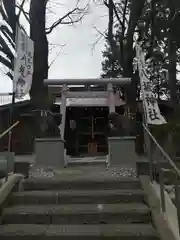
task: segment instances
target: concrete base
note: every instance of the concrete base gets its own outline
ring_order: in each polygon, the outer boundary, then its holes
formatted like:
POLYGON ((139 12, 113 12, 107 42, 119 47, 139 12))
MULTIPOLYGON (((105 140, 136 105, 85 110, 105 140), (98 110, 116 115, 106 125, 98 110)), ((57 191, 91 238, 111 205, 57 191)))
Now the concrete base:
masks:
POLYGON ((5 202, 7 205, 7 201, 6 201, 8 197, 12 191, 16 186, 23 178, 24 177, 20 174, 14 174, 10 176, 9 176, 6 182, 1 186, 0 191, 0 206, 2 211, 2 207, 5 202))
POLYGON ((30 162, 20 161, 16 161, 15 164, 14 169, 14 173, 18 173, 21 174, 26 178, 30 177, 29 176, 30 162))
POLYGON ((64 159, 64 141, 60 138, 36 138, 35 143, 35 144, 36 164, 40 166, 54 167, 63 168, 65 164, 64 159))
POLYGON ((140 176, 140 180, 143 191, 145 196, 145 200, 151 210, 153 224, 155 227, 159 235, 159 238, 165 240, 180 240, 179 231, 177 214, 177 210, 175 206, 172 202, 169 196, 165 190, 165 201, 166 209, 165 213, 162 212, 161 205, 161 197, 160 186, 155 182, 150 182, 149 176, 140 176))
MULTIPOLYGON (((150 176, 150 165, 148 161, 149 160, 140 160, 136 162, 136 168, 137 176, 150 176)), ((174 183, 174 172, 170 170, 172 169, 165 168, 161 168, 162 171, 164 184, 173 185, 174 183)), ((159 183, 159 168, 157 164, 158 163, 153 163, 153 176, 155 181, 159 183)), ((162 167, 163 167, 164 163, 162 163, 162 167)))
POLYGON ((14 171, 14 162, 15 156, 14 152, 0 152, 0 178, 2 178, 8 174, 9 173, 15 172, 14 171))
MULTIPOLYGON (((148 160, 149 159, 144 159, 146 160, 140 160, 136 162, 136 170, 138 178, 140 176, 145 176, 143 175, 150 176, 150 164, 148 160)), ((158 167, 156 163, 153 163, 153 174, 154 180, 159 181, 158 178, 158 167)))
POLYGON ((135 165, 139 158, 135 151, 135 137, 110 137, 108 138, 109 156, 108 166, 129 165, 135 165))
POLYGON ((136 162, 136 168, 137 176, 144 175, 148 175, 148 177, 150 173, 149 170, 150 172, 149 165, 149 161, 147 160, 140 161, 142 160, 136 162))

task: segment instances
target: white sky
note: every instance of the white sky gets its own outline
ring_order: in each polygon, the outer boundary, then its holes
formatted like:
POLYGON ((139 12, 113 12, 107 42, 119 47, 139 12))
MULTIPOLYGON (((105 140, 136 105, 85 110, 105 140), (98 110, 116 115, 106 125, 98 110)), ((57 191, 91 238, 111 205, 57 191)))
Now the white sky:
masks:
MULTIPOLYGON (((102 52, 104 48, 104 39, 101 40, 96 46, 95 50, 92 53, 92 43, 94 43, 99 36, 94 28, 95 25, 102 32, 106 29, 107 25, 107 11, 106 7, 102 6, 98 6, 92 3, 91 3, 88 15, 84 17, 83 21, 73 26, 61 25, 55 29, 49 37, 49 42, 54 44, 61 45, 65 44, 65 47, 57 47, 53 49, 49 57, 50 64, 59 52, 61 49, 61 52, 51 67, 49 71, 49 78, 80 78, 95 77, 99 77, 101 72, 102 52)), ((53 13, 47 15, 47 23, 52 23, 56 19, 75 6, 77 0, 61 0, 61 5, 59 4, 59 0, 52 0, 51 9, 53 13)), ((10 92, 12 88, 12 82, 4 75, 2 67, 0 70, 0 92, 10 92)), ((86 5, 86 0, 82 0, 82 4, 86 5)))

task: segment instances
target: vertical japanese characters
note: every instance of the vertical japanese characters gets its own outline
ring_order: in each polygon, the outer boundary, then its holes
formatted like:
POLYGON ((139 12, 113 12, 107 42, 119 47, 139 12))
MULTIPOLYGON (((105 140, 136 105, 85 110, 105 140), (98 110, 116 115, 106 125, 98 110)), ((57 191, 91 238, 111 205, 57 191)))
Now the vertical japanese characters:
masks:
POLYGON ((152 124, 157 125, 164 124, 167 122, 166 121, 160 112, 157 100, 153 91, 153 86, 151 81, 148 76, 146 71, 144 54, 139 44, 137 42, 136 44, 136 55, 138 62, 138 66, 140 81, 142 96, 143 100, 144 110, 146 115, 146 119, 148 124, 152 124))
POLYGON ((16 43, 16 47, 17 53, 15 60, 14 70, 13 89, 17 98, 21 98, 28 94, 31 88, 33 71, 33 64, 34 50, 34 46, 33 41, 29 38, 25 32, 18 27, 17 32, 16 43))

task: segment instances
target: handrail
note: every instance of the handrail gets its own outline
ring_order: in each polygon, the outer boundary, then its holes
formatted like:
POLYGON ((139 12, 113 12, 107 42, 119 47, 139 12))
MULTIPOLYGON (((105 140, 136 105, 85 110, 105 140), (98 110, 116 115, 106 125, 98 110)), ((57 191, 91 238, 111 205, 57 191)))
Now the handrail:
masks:
POLYGON ((176 172, 176 173, 180 179, 180 171, 176 165, 170 157, 163 149, 159 144, 157 141, 148 129, 144 124, 142 124, 144 129, 147 133, 151 139, 158 148, 162 154, 168 161, 171 166, 176 172))
POLYGON ((1 186, 0 191, 0 207, 1 207, 3 203, 4 203, 8 196, 11 192, 16 184, 24 178, 24 176, 20 174, 12 174, 12 175, 8 177, 7 181, 1 186))
MULTIPOLYGON (((2 133, 0 135, 0 141, 7 133, 8 135, 8 153, 12 152, 11 151, 12 136, 12 129, 16 127, 20 122, 21 121, 16 121, 16 122, 2 133)), ((5 179, 7 182, 8 178, 8 172, 6 172, 6 176, 5 179)), ((7 158, 7 167, 6 171, 8 171, 8 161, 9 161, 7 158)))
POLYGON ((0 135, 0 139, 10 132, 10 131, 20 123, 20 121, 16 121, 15 123, 2 133, 0 135))
MULTIPOLYGON (((166 160, 168 161, 169 165, 173 168, 175 175, 174 181, 173 181, 175 193, 175 200, 176 204, 175 205, 177 209, 178 228, 180 234, 180 192, 179 179, 180 181, 180 171, 176 165, 170 157, 163 149, 158 143, 157 141, 146 126, 143 124, 142 124, 144 131, 148 134, 150 142, 151 143, 153 142, 158 149, 166 160)), ((161 167, 159 167, 158 170, 159 175, 160 193, 161 206, 162 212, 166 213, 166 207, 167 209, 165 198, 165 188, 164 181, 163 176, 164 178, 163 172, 161 167)), ((150 159, 149 157, 150 163, 149 167, 150 173, 150 179, 151 183, 154 179, 153 168, 153 160, 151 150, 151 145, 150 148, 150 159)), ((155 169, 156 171, 156 166, 155 169)))

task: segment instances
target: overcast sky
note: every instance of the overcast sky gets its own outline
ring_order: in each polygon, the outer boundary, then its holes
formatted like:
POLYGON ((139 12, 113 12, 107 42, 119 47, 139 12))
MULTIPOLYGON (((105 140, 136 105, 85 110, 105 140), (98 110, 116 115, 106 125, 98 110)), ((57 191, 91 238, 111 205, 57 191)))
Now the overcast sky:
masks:
MULTIPOLYGON (((106 7, 102 6, 96 6, 91 3, 88 15, 85 16, 82 22, 73 26, 61 25, 55 29, 51 35, 49 35, 49 42, 57 45, 50 53, 49 61, 50 63, 58 56, 56 60, 52 65, 49 72, 49 78, 78 78, 99 77, 101 71, 102 51, 104 47, 104 38, 98 43, 92 52, 92 44, 96 41, 99 36, 94 28, 95 25, 102 32, 106 29, 107 25, 107 11, 106 7), (60 45, 66 45, 63 47, 60 45)), ((52 0, 50 7, 52 13, 48 13, 47 20, 48 25, 52 23, 56 19, 75 6, 77 0, 52 0)), ((0 73, 0 92, 7 92, 11 91, 12 87, 11 81, 4 75, 2 67, 0 73)), ((83 6, 86 4, 86 0, 82 0, 83 6)))

